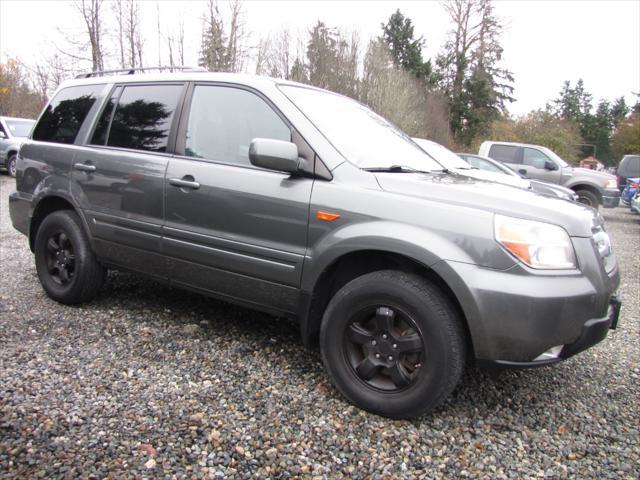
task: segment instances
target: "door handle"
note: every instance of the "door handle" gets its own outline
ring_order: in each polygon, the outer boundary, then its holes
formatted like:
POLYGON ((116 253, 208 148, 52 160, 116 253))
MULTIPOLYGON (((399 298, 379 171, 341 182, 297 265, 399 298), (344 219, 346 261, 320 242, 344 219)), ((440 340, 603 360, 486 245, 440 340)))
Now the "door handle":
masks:
POLYGON ((192 176, 186 174, 182 179, 174 178, 169 178, 169 183, 173 186, 184 188, 194 189, 195 190, 200 188, 200 183, 195 181, 192 176))
POLYGON ((96 170, 96 166, 86 163, 75 163, 74 165, 74 169, 87 172, 93 172, 96 170))

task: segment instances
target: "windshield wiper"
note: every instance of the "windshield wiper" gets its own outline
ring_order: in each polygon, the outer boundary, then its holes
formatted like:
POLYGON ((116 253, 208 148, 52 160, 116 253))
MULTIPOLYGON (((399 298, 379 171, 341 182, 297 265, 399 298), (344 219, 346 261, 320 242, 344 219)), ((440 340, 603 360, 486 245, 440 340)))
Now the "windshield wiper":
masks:
POLYGON ((400 165, 392 165, 388 167, 377 167, 365 168, 364 171, 375 172, 379 172, 400 173, 430 173, 429 171, 419 170, 411 167, 400 165))

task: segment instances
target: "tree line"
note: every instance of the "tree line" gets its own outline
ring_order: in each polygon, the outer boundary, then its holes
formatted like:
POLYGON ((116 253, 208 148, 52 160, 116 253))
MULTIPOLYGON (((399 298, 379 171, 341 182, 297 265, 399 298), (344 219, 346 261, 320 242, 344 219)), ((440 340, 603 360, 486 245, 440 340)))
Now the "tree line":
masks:
MULTIPOLYGON (((431 139, 459 150, 473 151, 485 139, 518 141, 546 145, 571 162, 592 154, 606 163, 613 164, 625 153, 637 152, 640 134, 639 103, 628 107, 623 97, 614 100, 600 99, 596 106, 581 79, 574 85, 566 81, 558 96, 543 107, 520 118, 511 118, 507 105, 514 100, 514 76, 503 63, 502 22, 495 14, 492 0, 445 0, 442 4, 451 26, 444 43, 434 58, 424 59, 425 37, 416 33, 413 21, 397 9, 380 28, 379 34, 363 42, 357 32, 345 32, 320 19, 301 36, 284 28, 255 42, 245 27, 246 14, 241 0, 219 3, 215 0, 208 0, 203 4, 198 64, 212 72, 248 72, 307 83, 351 97, 367 105, 411 135, 431 139)), ((156 4, 158 39, 144 38, 141 27, 141 5, 139 0, 74 0, 73 5, 78 23, 82 25, 83 35, 67 35, 53 55, 32 64, 14 58, 0 65, 0 114, 35 117, 51 93, 62 80, 87 69, 130 68, 167 64, 171 66, 185 64, 185 34, 183 18, 175 19, 169 32, 161 33, 160 4, 156 4), (145 47, 149 41, 158 41, 158 60, 147 57, 145 47)))

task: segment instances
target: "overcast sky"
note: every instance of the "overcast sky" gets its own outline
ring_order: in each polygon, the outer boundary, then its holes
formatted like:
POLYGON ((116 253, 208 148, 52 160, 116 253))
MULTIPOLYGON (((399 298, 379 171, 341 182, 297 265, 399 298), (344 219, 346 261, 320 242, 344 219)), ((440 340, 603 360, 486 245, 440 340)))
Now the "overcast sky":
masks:
MULTIPOLYGON (((502 41, 504 48, 504 65, 514 73, 516 101, 508 107, 513 114, 521 114, 544 106, 546 102, 557 96, 564 80, 573 82, 583 77, 587 90, 597 99, 612 99, 624 95, 630 105, 636 101, 632 93, 640 91, 640 0, 616 1, 541 1, 503 0, 495 2, 495 10, 505 26, 502 41)), ((398 8, 415 23, 415 34, 425 36, 424 58, 434 57, 440 49, 451 26, 441 4, 435 1, 390 2, 384 1, 245 1, 245 29, 252 34, 251 42, 254 46, 260 37, 277 31, 285 26, 302 35, 318 19, 347 31, 358 30, 363 50, 368 39, 380 34, 380 25, 398 8)), ((42 57, 55 51, 54 44, 63 45, 59 31, 75 34, 81 30, 80 20, 67 1, 0 0, 0 56, 4 62, 8 56, 17 56, 28 64, 34 64, 42 57)), ((146 63, 154 66, 158 61, 158 34, 156 8, 160 9, 161 31, 164 35, 175 28, 179 18, 184 18, 186 37, 186 64, 197 65, 203 1, 159 1, 147 0, 142 2, 146 63)), ((162 63, 167 63, 167 56, 164 48, 162 63)))

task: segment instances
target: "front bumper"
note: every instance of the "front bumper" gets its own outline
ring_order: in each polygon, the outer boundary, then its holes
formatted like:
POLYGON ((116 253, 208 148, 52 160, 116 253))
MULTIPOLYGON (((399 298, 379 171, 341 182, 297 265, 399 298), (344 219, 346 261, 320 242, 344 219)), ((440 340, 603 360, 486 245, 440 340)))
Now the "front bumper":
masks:
POLYGON ((579 352, 578 346, 592 346, 593 331, 599 328, 608 329, 613 320, 609 321, 611 303, 620 281, 618 268, 614 265, 608 274, 598 259, 592 240, 585 238, 573 238, 574 245, 581 270, 563 271, 534 271, 519 263, 506 270, 494 270, 463 262, 442 261, 432 266, 454 292, 466 319, 475 356, 479 364, 486 363, 507 363, 525 366, 555 347, 562 346, 562 359, 579 352))
POLYGON ((602 200, 602 204, 604 208, 614 208, 618 206, 620 202, 620 191, 617 189, 606 189, 603 193, 602 200))
POLYGON ((533 368, 553 364, 559 362, 579 353, 597 344, 606 338, 608 331, 617 327, 621 305, 620 300, 614 295, 610 300, 610 305, 606 317, 588 320, 584 325, 581 333, 577 340, 569 344, 564 345, 555 353, 551 355, 541 355, 532 361, 525 362, 521 362, 501 360, 478 360, 477 365, 484 368, 497 368, 501 369, 510 368, 533 368))

